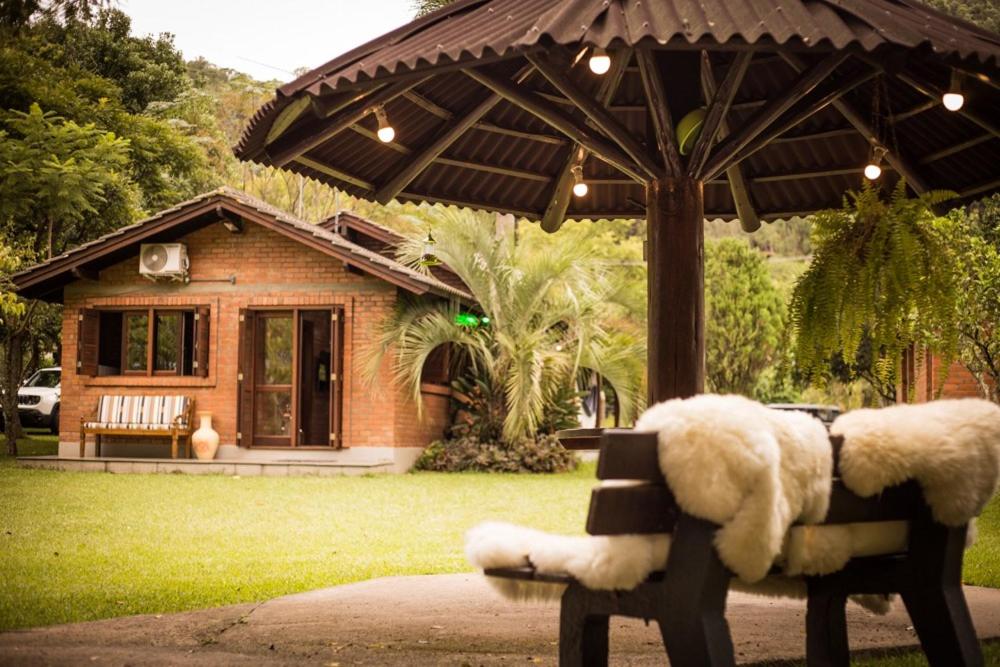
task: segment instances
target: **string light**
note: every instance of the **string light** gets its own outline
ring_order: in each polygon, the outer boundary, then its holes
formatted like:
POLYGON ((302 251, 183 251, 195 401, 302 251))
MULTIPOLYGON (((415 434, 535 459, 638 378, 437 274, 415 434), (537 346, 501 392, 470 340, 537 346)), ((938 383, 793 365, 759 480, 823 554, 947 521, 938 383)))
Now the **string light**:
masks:
POLYGON ((395 130, 389 123, 386 112, 383 106, 377 106, 374 112, 379 125, 377 135, 380 141, 384 143, 388 143, 392 142, 395 136, 395 130))
POLYGON ((873 148, 871 159, 864 169, 864 173, 865 177, 872 181, 877 180, 882 174, 881 162, 886 150, 884 147, 877 146, 873 148))
POLYGON ((605 74, 609 71, 611 64, 611 58, 604 48, 595 47, 589 61, 589 67, 592 72, 599 75, 605 74))
POLYGON ((573 192, 575 196, 580 197, 586 196, 589 190, 587 183, 583 179, 582 168, 581 164, 576 166, 572 167, 574 178, 573 192))
POLYGON ((950 89, 942 96, 942 102, 945 108, 951 111, 957 111, 961 109, 964 104, 964 96, 962 93, 959 75, 956 70, 952 70, 950 89))

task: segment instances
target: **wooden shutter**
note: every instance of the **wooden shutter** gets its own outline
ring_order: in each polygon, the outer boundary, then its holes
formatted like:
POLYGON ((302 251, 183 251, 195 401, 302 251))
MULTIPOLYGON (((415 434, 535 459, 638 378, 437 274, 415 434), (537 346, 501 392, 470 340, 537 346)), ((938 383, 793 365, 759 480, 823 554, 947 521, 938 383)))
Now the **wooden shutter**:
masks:
POLYGON ((254 311, 242 308, 239 312, 239 339, 238 362, 238 423, 237 444, 242 447, 249 447, 252 443, 254 386, 253 369, 253 359, 254 355, 253 342, 255 315, 254 311))
POLYGON ((331 335, 331 357, 330 398, 331 402, 330 409, 330 444, 338 449, 345 447, 342 427, 343 419, 344 351, 344 308, 338 307, 332 310, 331 335))
POLYGON ((207 305, 195 308, 194 339, 193 364, 194 376, 207 377, 209 372, 210 322, 210 309, 207 305))
POLYGON ((76 369, 78 375, 96 376, 98 372, 99 344, 99 328, 100 316, 98 311, 91 309, 81 309, 78 315, 77 350, 77 360, 76 369))

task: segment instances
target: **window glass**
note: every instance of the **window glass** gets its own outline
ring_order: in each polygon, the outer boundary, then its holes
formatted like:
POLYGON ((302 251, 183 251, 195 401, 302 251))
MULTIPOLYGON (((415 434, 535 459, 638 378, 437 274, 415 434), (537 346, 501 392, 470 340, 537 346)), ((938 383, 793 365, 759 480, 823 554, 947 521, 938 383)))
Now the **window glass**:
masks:
POLYGON ((284 385, 291 384, 292 378, 292 320, 290 316, 266 317, 260 318, 264 328, 264 344, 263 385, 284 385))
POLYGON ((25 384, 26 387, 35 387, 54 388, 60 385, 60 371, 53 371, 43 370, 35 373, 25 384))
POLYGON ((148 314, 142 313, 128 313, 125 318, 125 353, 126 361, 125 368, 129 371, 147 371, 148 318, 148 314))
POLYGON ((255 400, 256 404, 255 415, 254 434, 262 436, 289 436, 291 419, 291 393, 287 391, 261 391, 256 393, 255 400))
POLYGON ((180 332, 181 312, 157 311, 155 315, 155 337, 154 360, 154 370, 177 372, 181 341, 179 337, 180 332))

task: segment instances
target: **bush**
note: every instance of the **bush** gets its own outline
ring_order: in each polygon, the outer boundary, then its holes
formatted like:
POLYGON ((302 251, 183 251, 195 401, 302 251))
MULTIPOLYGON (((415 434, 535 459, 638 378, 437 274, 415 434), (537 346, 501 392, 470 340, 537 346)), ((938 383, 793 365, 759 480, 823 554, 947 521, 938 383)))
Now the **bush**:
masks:
POLYGON ((419 470, 445 472, 462 472, 466 471, 552 473, 569 471, 576 468, 577 461, 573 453, 565 449, 553 435, 543 435, 534 440, 526 440, 510 445, 493 442, 482 442, 474 436, 468 436, 434 442, 424 451, 413 468, 419 470))

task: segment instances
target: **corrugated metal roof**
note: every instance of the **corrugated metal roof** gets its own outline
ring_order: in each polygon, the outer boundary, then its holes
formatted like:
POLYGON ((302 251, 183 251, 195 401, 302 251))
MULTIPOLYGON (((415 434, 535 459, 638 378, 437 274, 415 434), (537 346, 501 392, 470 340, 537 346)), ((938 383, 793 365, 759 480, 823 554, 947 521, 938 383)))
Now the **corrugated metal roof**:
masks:
POLYGON ((320 225, 307 222, 244 192, 228 187, 220 187, 161 211, 147 218, 99 237, 13 275, 12 280, 19 290, 31 282, 33 278, 48 269, 66 265, 66 272, 70 271, 72 261, 88 250, 96 250, 162 220, 180 215, 214 199, 231 201, 265 215, 280 223, 331 244, 357 258, 359 267, 374 266, 399 274, 409 280, 426 286, 435 292, 472 301, 471 295, 465 290, 446 283, 433 276, 422 273, 388 257, 363 247, 320 225))
MULTIPOLYGON (((835 50, 855 54, 829 77, 832 85, 873 64, 886 66, 883 117, 904 113, 928 99, 895 77, 899 70, 941 89, 947 87, 952 66, 992 77, 992 85, 970 76, 965 79, 966 109, 1000 126, 1000 37, 909 0, 461 0, 325 64, 278 90, 277 98, 257 112, 235 150, 240 157, 270 164, 268 135, 273 124, 293 100, 304 97, 329 99, 345 90, 357 91, 418 72, 432 77, 386 105, 398 139, 387 147, 373 138, 373 119, 367 118, 306 152, 304 164, 292 162, 287 167, 367 199, 459 118, 477 105, 489 92, 460 72, 461 67, 485 68, 495 77, 511 77, 525 65, 524 54, 561 45, 576 53, 581 46, 657 45, 661 52, 690 52, 692 45, 710 51, 717 81, 723 78, 734 49, 754 47, 756 54, 729 116, 729 125, 737 128, 796 79, 797 72, 777 54, 789 49, 810 65, 835 50)), ((534 116, 504 99, 406 186, 398 199, 446 203, 513 212, 536 220, 544 211, 572 144, 534 116)), ((762 217, 771 218, 838 205, 845 188, 859 185, 870 144, 858 133, 842 132, 851 126, 830 106, 787 133, 825 136, 775 142, 745 161, 752 197, 762 217)), ((899 150, 932 187, 982 193, 1000 188, 1000 167, 1000 135, 967 147, 968 155, 988 156, 972 169, 943 169, 955 156, 933 157, 954 140, 969 141, 990 130, 965 115, 947 112, 939 104, 894 123, 881 140, 899 150)), ((643 217, 643 188, 593 157, 584 166, 585 177, 593 182, 589 196, 571 201, 568 217, 643 217)), ((641 142, 653 147, 645 95, 635 65, 630 66, 609 109, 641 142)), ((730 219, 736 213, 724 177, 705 185, 706 216, 730 219)), ((543 95, 567 114, 581 115, 536 72, 522 87, 543 95)), ((869 81, 842 98, 870 120, 875 84, 869 81)), ((323 120, 305 108, 284 132, 322 126, 323 120)), ((597 84, 582 62, 567 72, 578 85, 592 92, 597 84)), ((281 144, 282 131, 270 139, 281 144)))

